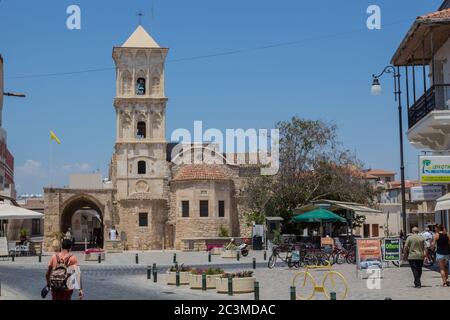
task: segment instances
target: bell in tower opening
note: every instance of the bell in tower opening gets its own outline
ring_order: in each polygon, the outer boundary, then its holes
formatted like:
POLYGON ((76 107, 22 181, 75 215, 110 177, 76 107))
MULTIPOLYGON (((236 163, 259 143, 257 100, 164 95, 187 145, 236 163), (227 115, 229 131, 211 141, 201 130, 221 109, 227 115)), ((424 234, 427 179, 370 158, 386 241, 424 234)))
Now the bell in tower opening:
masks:
POLYGON ((144 78, 139 78, 137 81, 136 90, 136 94, 139 95, 145 95, 146 91, 146 90, 145 86, 146 82, 144 78))

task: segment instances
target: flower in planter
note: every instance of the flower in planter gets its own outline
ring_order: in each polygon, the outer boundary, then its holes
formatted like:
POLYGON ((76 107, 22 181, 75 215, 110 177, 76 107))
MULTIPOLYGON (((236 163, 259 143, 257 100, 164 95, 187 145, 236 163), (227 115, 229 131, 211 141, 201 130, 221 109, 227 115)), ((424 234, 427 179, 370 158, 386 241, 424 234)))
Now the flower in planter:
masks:
POLYGON ((248 278, 253 276, 253 271, 241 271, 243 272, 231 273, 224 273, 222 276, 222 278, 228 278, 228 277, 230 274, 232 278, 248 278))
POLYGON ((105 251, 103 249, 97 248, 91 248, 93 249, 87 249, 85 252, 85 254, 102 253, 105 251))
POLYGON ((192 267, 188 266, 186 266, 183 264, 179 265, 175 265, 173 266, 168 270, 171 272, 190 272, 192 269, 192 267))

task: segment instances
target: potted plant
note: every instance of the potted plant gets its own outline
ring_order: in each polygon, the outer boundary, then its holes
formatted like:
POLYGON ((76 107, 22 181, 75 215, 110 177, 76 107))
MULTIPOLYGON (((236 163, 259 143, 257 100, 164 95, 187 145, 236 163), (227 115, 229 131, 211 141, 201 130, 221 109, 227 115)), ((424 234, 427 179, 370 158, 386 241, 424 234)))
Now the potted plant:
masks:
POLYGON ((236 258, 237 254, 237 246, 235 243, 231 242, 225 247, 226 248, 222 251, 221 256, 223 258, 236 258))
POLYGON ((21 228, 19 231, 21 245, 22 244, 28 239, 29 234, 29 230, 25 228, 21 228))
POLYGON ((167 284, 170 285, 176 285, 176 276, 177 272, 179 272, 180 278, 180 285, 189 285, 189 273, 191 272, 192 268, 193 267, 187 266, 183 265, 185 264, 177 265, 177 264, 173 266, 167 271, 167 284))
POLYGON ((209 289, 215 289, 216 287, 216 279, 224 274, 224 270, 219 268, 209 268, 207 269, 192 269, 189 278, 189 284, 191 289, 202 289, 202 274, 205 273, 206 275, 206 288, 209 289))
POLYGON ((253 275, 253 271, 243 271, 235 273, 228 274, 230 273, 225 273, 220 277, 216 279, 216 288, 218 293, 228 293, 228 279, 231 275, 232 281, 233 293, 249 293, 254 292, 254 286, 256 279, 253 275))

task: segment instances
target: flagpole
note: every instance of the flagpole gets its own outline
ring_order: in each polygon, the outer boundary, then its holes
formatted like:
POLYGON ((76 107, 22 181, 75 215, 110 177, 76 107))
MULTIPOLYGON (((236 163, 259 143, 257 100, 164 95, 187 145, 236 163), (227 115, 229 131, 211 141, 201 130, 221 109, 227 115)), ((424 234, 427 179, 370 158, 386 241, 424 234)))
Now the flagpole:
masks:
POLYGON ((52 139, 50 139, 49 142, 49 172, 50 184, 50 188, 52 188, 53 187, 52 182, 52 174, 53 158, 53 154, 52 139))

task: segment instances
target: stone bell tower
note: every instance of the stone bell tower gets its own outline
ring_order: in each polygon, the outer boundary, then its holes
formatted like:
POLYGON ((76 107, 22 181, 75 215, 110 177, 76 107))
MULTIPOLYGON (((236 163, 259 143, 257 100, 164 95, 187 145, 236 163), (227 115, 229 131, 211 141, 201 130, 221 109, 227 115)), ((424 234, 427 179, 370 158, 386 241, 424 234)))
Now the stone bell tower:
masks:
POLYGON ((167 218, 167 187, 169 171, 166 159, 165 122, 165 112, 167 100, 164 93, 164 63, 168 52, 168 48, 161 48, 142 26, 138 26, 136 30, 122 46, 113 48, 113 56, 116 66, 116 96, 114 100, 114 105, 116 113, 116 134, 115 151, 112 159, 111 172, 112 181, 116 191, 115 202, 115 217, 113 222, 121 234, 130 249, 159 249, 163 246, 164 238, 164 225, 167 218))

